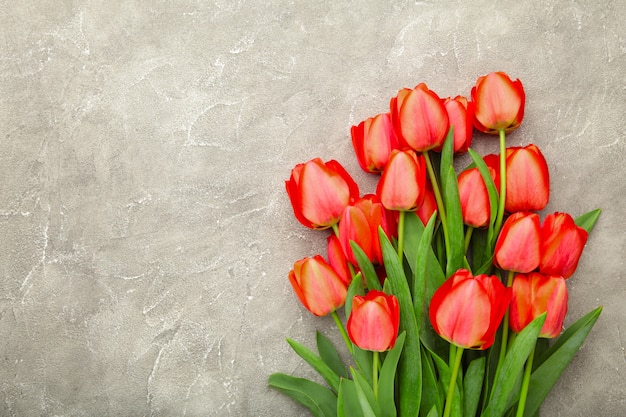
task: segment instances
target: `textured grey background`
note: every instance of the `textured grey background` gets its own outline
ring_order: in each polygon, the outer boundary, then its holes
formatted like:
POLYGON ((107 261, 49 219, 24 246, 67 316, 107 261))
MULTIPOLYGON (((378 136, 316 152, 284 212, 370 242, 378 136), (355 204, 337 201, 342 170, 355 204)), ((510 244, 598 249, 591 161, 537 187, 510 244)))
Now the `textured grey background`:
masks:
MULTIPOLYGON (((312 346, 315 328, 339 341, 331 319, 315 319, 298 304, 286 278, 294 260, 325 251, 325 233, 307 230, 294 220, 283 184, 294 164, 316 157, 340 160, 367 191, 373 191, 374 179, 359 171, 349 139, 350 125, 384 110, 398 89, 425 82, 442 96, 468 94, 478 75, 501 69, 524 82, 528 107, 522 127, 509 136, 509 145, 539 144, 549 162, 553 192, 547 211, 568 211, 576 216, 599 206, 605 209, 588 244, 577 273, 569 282, 571 301, 568 323, 600 304, 606 308, 588 340, 547 401, 543 416, 622 416, 626 407, 624 235, 624 133, 626 129, 626 4, 621 1, 373 1, 351 2, 322 1, 50 1, 4 2, 0 8, 0 132, 0 416, 306 416, 306 411, 266 386, 269 373, 281 371, 309 377, 311 372, 283 341, 288 336, 312 346)), ((477 134, 473 146, 483 154, 497 150, 495 139, 477 134)))

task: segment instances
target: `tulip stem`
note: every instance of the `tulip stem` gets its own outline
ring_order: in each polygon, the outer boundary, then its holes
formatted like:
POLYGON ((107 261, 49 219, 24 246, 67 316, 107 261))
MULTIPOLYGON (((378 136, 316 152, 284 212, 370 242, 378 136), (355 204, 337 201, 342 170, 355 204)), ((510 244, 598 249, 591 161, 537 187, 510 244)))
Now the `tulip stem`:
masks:
POLYGON ((520 393, 520 397, 517 410, 516 417, 523 417, 525 408, 531 374, 536 344, 535 344, 532 349, 526 363, 522 385, 520 393))
POLYGON ((402 262, 403 252, 404 231, 405 219, 405 211, 400 211, 399 213, 398 226, 398 242, 397 251, 400 262, 402 262))
POLYGON ((464 243, 465 253, 468 250, 471 239, 473 233, 474 227, 470 226, 468 226, 466 231, 464 243))
POLYGON ((440 218, 443 229, 446 252, 448 254, 450 254, 450 247, 447 220, 444 203, 442 198, 440 188, 439 188, 428 150, 423 152, 424 159, 426 163, 428 175, 430 179, 435 197, 440 218))
POLYGON ((353 355, 353 345, 336 311, 332 311, 332 316, 341 334, 348 349, 351 355, 352 353, 353 355))
POLYGON ((504 215, 506 199, 506 186, 507 182, 506 163, 506 135, 504 130, 499 130, 500 146, 500 156, 499 160, 500 164, 500 188, 498 209, 495 224, 494 240, 497 237, 502 225, 504 215))
POLYGON ((377 400, 378 398, 378 376, 379 356, 379 352, 377 351, 373 351, 373 369, 372 367, 373 374, 372 372, 373 390, 374 396, 377 400))
POLYGON ((337 223, 335 223, 332 225, 332 229, 336 237, 339 238, 339 231, 337 223))
MULTIPOLYGON (((499 371, 502 364, 507 351, 508 345, 509 325, 509 321, 510 311, 508 307, 503 320, 502 327, 502 338, 499 356, 497 369, 496 376, 499 371)), ((508 271, 507 282, 507 288, 510 288, 512 286, 514 275, 514 271, 508 271)))
POLYGON ((444 411, 443 417, 449 417, 451 413, 454 394, 455 389, 456 385, 456 381, 461 363, 462 355, 464 350, 465 349, 459 346, 456 346, 456 353, 454 356, 454 364, 452 369, 452 373, 450 378, 444 411))

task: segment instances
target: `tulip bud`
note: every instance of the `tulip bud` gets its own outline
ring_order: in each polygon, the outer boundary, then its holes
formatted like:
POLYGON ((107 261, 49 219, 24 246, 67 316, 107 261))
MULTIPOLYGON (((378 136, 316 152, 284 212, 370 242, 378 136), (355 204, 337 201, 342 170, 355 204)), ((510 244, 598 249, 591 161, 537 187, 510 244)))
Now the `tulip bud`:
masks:
POLYGON ((473 103, 468 103, 467 98, 460 96, 453 98, 446 98, 443 102, 449 118, 450 127, 454 127, 454 144, 453 149, 454 153, 462 153, 467 152, 471 144, 472 139, 474 114, 473 103))
POLYGON ((347 207, 338 226, 339 234, 339 240, 349 262, 357 266, 357 261, 353 253, 350 241, 357 243, 374 265, 382 265, 383 261, 379 237, 379 227, 382 227, 388 237, 396 236, 397 232, 397 227, 392 212, 386 210, 376 195, 370 194, 364 196, 352 205, 347 207))
POLYGON ((427 85, 422 83, 411 90, 407 88, 400 90, 397 96, 390 101, 391 117, 394 130, 401 146, 407 146, 418 152, 439 148, 445 140, 449 129, 449 118, 445 107, 436 93, 428 89, 427 85))
POLYGON ((560 334, 567 311, 568 294, 564 277, 546 276, 536 272, 532 272, 526 275, 520 274, 515 276, 512 287, 512 298, 510 308, 510 316, 509 323, 512 330, 517 333, 521 331, 537 317, 543 313, 547 313, 545 322, 538 337, 555 338, 560 334))
POLYGON ((548 166, 546 161, 539 148, 532 144, 525 147, 514 147, 507 149, 506 165, 507 173, 507 185, 505 209, 510 213, 521 211, 539 211, 546 207, 549 199, 550 186, 548 166))
POLYGON ((484 350, 488 348, 494 343, 495 335, 508 307, 511 295, 510 289, 505 287, 496 276, 479 275, 474 277, 468 270, 460 269, 444 282, 438 290, 433 295, 430 306, 430 319, 434 329, 441 337, 459 347, 484 350))
POLYGON ((347 328, 348 334, 352 342, 361 349, 365 350, 382 352, 392 349, 395 344, 398 335, 400 314, 399 302, 395 296, 386 294, 380 291, 371 290, 364 296, 354 296, 352 304, 352 309, 347 324, 347 328))
POLYGON ((290 179, 284 183, 296 217, 304 226, 315 229, 323 229, 328 228, 337 223, 346 206, 359 197, 358 185, 341 165, 336 161, 332 160, 325 163, 318 157, 306 163, 300 164, 292 169, 290 179))
POLYGON ((505 270, 524 273, 531 272, 539 266, 540 258, 540 223, 539 216, 535 213, 519 212, 510 216, 503 225, 495 247, 494 263, 497 267, 505 270))
MULTIPOLYGON (((483 228, 489 225, 491 211, 488 191, 481 174, 477 168, 471 168, 460 173, 458 177, 458 185, 463 221, 465 224, 475 228, 483 228)), ((488 168, 493 179, 495 176, 495 170, 488 168)))
POLYGON ((384 113, 365 120, 356 126, 352 126, 351 131, 352 142, 359 165, 365 171, 371 173, 377 173, 382 172, 390 156, 392 150, 398 148, 398 142, 394 132, 389 113, 384 113))
POLYGON ((474 104, 474 126, 480 131, 485 133, 496 134, 501 130, 509 132, 517 128, 521 123, 524 115, 525 95, 522 84, 519 80, 512 81, 506 73, 502 72, 495 72, 478 78, 476 85, 472 88, 471 97, 474 104))
POLYGON ((588 234, 586 230, 576 225, 574 219, 568 214, 559 212, 547 215, 541 227, 541 259, 539 267, 539 271, 544 274, 561 276, 567 279, 572 275, 577 267, 578 263, 588 237, 588 234))
POLYGON ((289 279, 296 295, 307 310, 317 316, 324 316, 334 311, 345 303, 347 292, 347 286, 339 276, 333 269, 319 254, 313 257, 305 258, 295 262, 294 267, 289 274, 289 279))
POLYGON ((358 265, 351 246, 349 241, 354 241, 363 251, 367 257, 371 260, 373 259, 373 251, 372 232, 367 218, 361 209, 355 206, 347 206, 338 225, 339 234, 339 240, 348 261, 354 265, 358 265))
POLYGON ((411 150, 404 151, 394 150, 386 167, 382 174, 377 186, 376 193, 385 208, 389 210, 408 211, 414 210, 420 206, 424 198, 426 178, 426 167, 422 155, 418 156, 411 150))

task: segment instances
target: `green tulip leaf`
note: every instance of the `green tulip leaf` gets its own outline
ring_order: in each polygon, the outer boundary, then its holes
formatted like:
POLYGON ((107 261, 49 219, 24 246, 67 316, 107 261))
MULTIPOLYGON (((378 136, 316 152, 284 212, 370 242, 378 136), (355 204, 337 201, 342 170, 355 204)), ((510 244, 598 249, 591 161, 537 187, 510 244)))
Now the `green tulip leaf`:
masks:
POLYGON ((452 166, 448 167, 449 172, 446 178, 446 183, 443 192, 443 197, 447 218, 449 246, 450 253, 447 256, 446 276, 450 276, 459 269, 465 267, 464 227, 457 180, 452 166))
POLYGON ((282 392, 309 409, 315 417, 337 417, 337 396, 329 389, 319 384, 306 379, 293 377, 293 376, 280 373, 275 373, 269 376, 269 386, 282 392))
POLYGON ((365 293, 365 286, 364 288, 361 272, 358 272, 352 281, 348 288, 347 293, 344 309, 346 320, 348 319, 351 312, 353 299, 354 295, 359 295, 363 296, 365 293))
MULTIPOLYGON (((440 163, 440 181, 441 187, 445 188, 447 184, 447 177, 450 173, 449 168, 453 166, 454 140, 454 128, 450 127, 442 148, 440 156, 441 156, 440 163)), ((455 176, 453 171, 451 176, 455 176)))
POLYGON ((380 408, 371 387, 368 383, 362 376, 362 375, 353 369, 351 369, 353 379, 356 389, 360 407, 364 417, 380 417, 380 408))
POLYGON ((398 375, 398 403, 401 416, 413 416, 419 413, 422 388, 421 361, 419 331, 409 287, 400 258, 381 227, 379 233, 385 268, 394 294, 398 299, 400 307, 400 331, 406 331, 406 339, 399 364, 398 375))
POLYGON ((347 379, 341 378, 337 403, 337 417, 363 417, 356 387, 354 383, 351 379, 347 379))
POLYGON ((379 290, 379 292, 382 288, 374 267, 369 259, 363 250, 359 246, 356 242, 350 240, 350 244, 360 269, 365 279, 367 287, 370 289, 379 290))
POLYGON ((415 266, 413 269, 413 283, 412 287, 413 293, 413 301, 417 323, 421 323, 423 318, 425 303, 427 279, 427 256, 431 247, 432 235, 437 215, 435 212, 431 217, 428 223, 422 232, 417 248, 415 259, 415 266))
POLYGON ((473 252, 474 260, 474 268, 480 270, 475 270, 473 274, 487 273, 491 268, 491 264, 496 237, 494 228, 497 215, 498 203, 498 193, 497 188, 488 168, 483 159, 480 155, 471 149, 468 149, 468 152, 474 162, 474 166, 478 169, 485 184, 488 192, 490 208, 490 218, 489 225, 485 233, 484 240, 481 245, 476 245, 473 252))
POLYGON ((575 224, 584 229, 589 233, 590 233, 599 217, 601 213, 601 209, 598 208, 582 215, 575 219, 575 224))
POLYGON ((434 406, 430 409, 430 410, 426 417, 438 417, 439 415, 438 409, 434 406))
POLYGON ((541 405, 566 368, 573 359, 601 314, 602 307, 598 307, 587 314, 578 320, 568 328, 546 352, 537 360, 537 366, 531 375, 529 387, 529 392, 524 415, 526 417, 531 417, 538 412, 541 405))
POLYGON ((490 228, 493 228, 496 219, 498 202, 498 193, 497 188, 486 164, 480 155, 471 149, 467 150, 485 183, 489 195, 490 211, 490 228))
POLYGON ((380 371, 379 378, 378 398, 381 410, 381 417, 396 417, 396 411, 394 395, 395 393, 395 376, 399 360, 403 347, 406 335, 406 332, 402 332, 397 339, 394 347, 386 355, 380 371))
MULTIPOLYGON (((443 387, 443 392, 447 393, 451 380, 451 375, 452 371, 446 361, 436 355, 432 355, 434 363, 437 368, 440 380, 443 387)), ((461 373, 458 374, 455 385, 454 394, 451 412, 451 417, 463 417, 462 400, 462 393, 459 388, 462 377, 461 373)), ((456 348, 452 345, 451 348, 456 348)))
POLYGON ((337 351, 331 341, 319 332, 316 332, 316 336, 317 348, 321 359, 334 373, 340 377, 347 378, 349 376, 346 368, 337 351))
POLYGON ((334 392, 337 392, 339 387, 339 377, 322 359, 309 349, 294 340, 287 338, 287 341, 294 351, 318 372, 330 386, 334 392))
MULTIPOLYGON (((421 316, 417 312, 417 305, 415 305, 416 320, 419 315, 422 319, 417 322, 419 328, 421 341, 427 346, 430 351, 436 352, 441 355, 447 354, 448 348, 448 344, 435 333, 430 323, 428 310, 432 296, 445 280, 445 275, 431 247, 426 248, 426 257, 417 256, 423 243, 422 239, 425 232, 425 228, 420 218, 414 213, 406 213, 405 220, 405 232, 404 237, 405 241, 404 250, 409 265, 413 274, 413 281, 422 279, 416 276, 418 271, 425 270, 425 293, 421 295, 422 311, 421 316)), ((414 293, 415 298, 420 297, 419 293, 414 293)), ((426 239, 431 239, 427 232, 426 239)), ((420 285, 415 284, 414 289, 420 285)))
POLYGON ((463 383, 463 388, 464 392, 463 396, 464 404, 464 414, 468 416, 475 416, 480 400, 485 372, 486 357, 483 355, 471 361, 466 371, 463 383))
POLYGON ((431 356, 424 346, 422 346, 422 375, 423 383, 421 409, 421 414, 427 415, 432 409, 443 409, 443 400, 445 395, 441 389, 441 385, 438 384, 436 370, 431 356))
POLYGON ((509 399, 513 394, 514 389, 527 359, 532 350, 535 345, 537 338, 545 320, 546 314, 544 313, 535 319, 522 330, 515 338, 504 358, 504 362, 499 364, 496 374, 491 394, 491 398, 485 411, 483 412, 482 417, 499 417, 503 415, 507 409, 509 399))

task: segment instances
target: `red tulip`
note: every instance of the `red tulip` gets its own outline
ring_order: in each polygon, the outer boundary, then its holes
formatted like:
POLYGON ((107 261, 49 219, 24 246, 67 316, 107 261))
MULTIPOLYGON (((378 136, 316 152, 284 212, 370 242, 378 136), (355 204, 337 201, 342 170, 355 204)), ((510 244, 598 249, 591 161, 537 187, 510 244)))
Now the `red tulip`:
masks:
POLYGON ((372 234, 369 222, 365 214, 360 208, 353 206, 347 206, 338 225, 339 235, 339 240, 346 256, 347 260, 354 265, 358 265, 349 241, 355 241, 370 260, 373 258, 373 249, 372 234))
POLYGON ((494 343, 495 335, 508 307, 511 295, 510 289, 505 287, 496 276, 480 275, 474 277, 468 270, 460 269, 444 282, 440 288, 433 295, 430 306, 430 319, 434 329, 440 336, 455 345, 465 348, 485 350, 494 343))
POLYGON ((426 167, 422 155, 418 156, 411 150, 404 151, 394 150, 386 167, 382 174, 377 186, 376 193, 380 199, 384 207, 390 210, 406 211, 410 211, 414 210, 420 206, 424 198, 426 178, 426 167))
POLYGON ((587 231, 575 224, 574 220, 569 214, 556 212, 545 217, 541 230, 541 260, 539 266, 539 271, 544 274, 561 276, 567 279, 572 275, 577 267, 578 263, 588 237, 587 231))
POLYGON ((483 160, 487 166, 489 168, 493 170, 493 174, 494 183, 498 192, 500 191, 500 165, 499 154, 488 154, 483 157, 483 160))
POLYGON ((398 335, 400 310, 397 298, 393 295, 388 295, 380 291, 371 290, 364 297, 358 295, 353 298, 352 309, 347 324, 347 328, 348 334, 352 342, 361 349, 365 350, 382 352, 392 349, 395 344, 398 335))
POLYGON ((435 211, 437 211, 437 205, 435 195, 432 186, 431 182, 427 180, 426 182, 426 186, 424 195, 424 199, 422 203, 416 211, 416 213, 424 225, 426 225, 435 211))
POLYGON ((296 217, 304 226, 315 229, 325 229, 337 223, 345 207, 359 196, 358 185, 341 165, 336 161, 332 160, 325 163, 318 157, 304 164, 299 164, 292 169, 290 179, 284 183, 296 217))
POLYGON ((518 333, 537 317, 547 311, 546 319, 538 337, 555 338, 560 334, 567 311, 568 294, 565 281, 563 277, 546 276, 536 272, 532 272, 526 275, 520 274, 515 277, 512 287, 513 294, 510 309, 510 318, 509 323, 512 330, 518 333))
POLYGON ((348 287, 352 280, 352 275, 350 271, 347 259, 344 251, 339 240, 336 235, 332 234, 327 237, 327 248, 328 262, 333 270, 336 272, 344 284, 348 287))
POLYGON ((476 85, 472 88, 471 97, 475 107, 474 124, 478 130, 487 133, 496 134, 501 130, 509 132, 517 128, 521 123, 524 115, 525 95, 522 83, 518 80, 512 81, 506 73, 502 72, 495 72, 478 78, 476 85))
MULTIPOLYGON (((489 197, 487 188, 478 168, 471 168, 460 173, 458 177, 458 184, 463 220, 465 224, 475 228, 483 228, 489 225, 491 211, 489 197)), ((495 176, 495 170, 488 168, 493 179, 495 176)))
POLYGON ((427 85, 422 83, 411 90, 407 88, 400 90, 397 96, 391 99, 390 108, 393 127, 400 144, 411 148, 418 152, 439 148, 444 142, 449 129, 449 118, 445 107, 436 93, 428 89, 427 85))
POLYGON ((384 208, 379 199, 376 195, 368 194, 354 203, 354 205, 347 207, 338 226, 339 234, 339 240, 349 262, 357 266, 357 262, 350 245, 350 241, 356 242, 365 253, 374 265, 381 265, 383 261, 378 231, 380 225, 389 237, 397 235, 396 224, 391 212, 384 208))
POLYGON ((467 98, 460 96, 453 98, 446 98, 443 102, 449 118, 450 127, 454 127, 454 153, 462 153, 467 152, 471 144, 472 139, 474 112, 473 107, 473 103, 468 102, 467 98))
POLYGON ((379 114, 374 117, 366 119, 356 126, 352 126, 351 131, 352 141, 358 163, 364 171, 371 173, 377 173, 382 172, 390 156, 392 150, 398 148, 398 142, 395 135, 391 121, 390 114, 379 114))
POLYGON ((507 185, 505 209, 511 213, 519 211, 536 211, 541 210, 546 207, 549 199, 550 185, 548 168, 546 160, 537 146, 532 144, 525 147, 515 147, 507 149, 506 167, 507 171, 507 185))
POLYGON ((299 260, 295 262, 293 270, 290 271, 289 278, 295 293, 305 308, 317 316, 324 316, 332 312, 343 305, 345 301, 347 293, 347 286, 339 276, 333 269, 320 255, 299 260))
POLYGON ((494 263, 497 267, 505 270, 524 273, 531 272, 539 266, 540 258, 540 223, 539 216, 535 213, 519 212, 509 216, 503 225, 499 236, 496 243, 495 252, 494 263))

